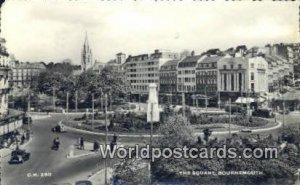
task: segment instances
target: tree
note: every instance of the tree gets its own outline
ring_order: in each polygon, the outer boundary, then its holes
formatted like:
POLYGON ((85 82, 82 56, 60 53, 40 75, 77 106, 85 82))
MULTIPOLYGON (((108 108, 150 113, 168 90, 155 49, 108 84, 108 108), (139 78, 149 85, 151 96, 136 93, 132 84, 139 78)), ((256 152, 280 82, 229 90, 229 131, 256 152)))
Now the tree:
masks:
POLYGON ((174 115, 176 116, 169 117, 165 123, 160 125, 158 129, 159 133, 163 136, 157 140, 156 144, 161 146, 162 147, 177 147, 184 146, 190 143, 194 143, 193 132, 189 123, 185 118, 180 115, 174 115))

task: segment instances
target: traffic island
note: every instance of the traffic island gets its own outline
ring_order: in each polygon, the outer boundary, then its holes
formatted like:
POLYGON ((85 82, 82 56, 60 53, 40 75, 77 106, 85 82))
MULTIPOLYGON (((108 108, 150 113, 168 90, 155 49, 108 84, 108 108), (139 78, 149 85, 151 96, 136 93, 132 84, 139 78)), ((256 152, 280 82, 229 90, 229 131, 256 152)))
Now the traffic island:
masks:
POLYGON ((95 155, 97 152, 93 150, 93 143, 89 142, 85 142, 84 144, 84 148, 82 148, 81 150, 80 145, 76 144, 70 146, 69 152, 67 156, 68 159, 70 159, 82 157, 91 155, 95 155))

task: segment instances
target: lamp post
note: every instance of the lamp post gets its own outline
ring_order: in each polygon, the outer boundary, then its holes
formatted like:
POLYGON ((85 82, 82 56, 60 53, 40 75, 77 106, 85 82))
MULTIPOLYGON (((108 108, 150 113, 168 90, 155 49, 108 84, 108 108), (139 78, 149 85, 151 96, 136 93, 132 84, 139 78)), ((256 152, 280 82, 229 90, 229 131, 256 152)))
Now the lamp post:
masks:
POLYGON ((68 122, 68 118, 69 106, 69 92, 67 92, 66 97, 66 114, 67 120, 68 122))
POLYGON ((31 97, 30 96, 31 94, 29 89, 28 95, 27 108, 28 117, 27 115, 28 130, 29 132, 28 136, 30 137, 31 130, 30 123, 30 112, 31 106, 30 108, 31 101, 31 97))
POLYGON ((182 92, 182 115, 184 119, 185 117, 185 94, 186 93, 182 92))
POLYGON ((55 108, 56 110, 55 105, 55 87, 53 87, 52 92, 53 90, 52 94, 53 98, 53 112, 55 112, 55 108))
POLYGON ((75 110, 77 113, 78 109, 78 91, 76 91, 75 94, 75 110))
POLYGON ((205 86, 205 107, 207 113, 208 100, 207 97, 207 86, 205 86))
POLYGON ((283 129, 285 126, 285 112, 286 114, 285 109, 285 100, 283 95, 283 129))
MULTIPOLYGON (((107 94, 105 94, 104 97, 105 101, 104 99, 105 103, 105 150, 107 150, 108 142, 108 128, 107 124, 108 120, 107 115, 107 94)), ((105 183, 103 184, 107 185, 107 158, 105 158, 105 183)))
POLYGON ((231 137, 231 98, 229 98, 229 137, 231 137))
POLYGON ((92 130, 94 130, 94 93, 92 93, 92 130))
POLYGON ((218 92, 218 105, 219 111, 221 109, 220 106, 221 102, 220 97, 220 92, 218 92))

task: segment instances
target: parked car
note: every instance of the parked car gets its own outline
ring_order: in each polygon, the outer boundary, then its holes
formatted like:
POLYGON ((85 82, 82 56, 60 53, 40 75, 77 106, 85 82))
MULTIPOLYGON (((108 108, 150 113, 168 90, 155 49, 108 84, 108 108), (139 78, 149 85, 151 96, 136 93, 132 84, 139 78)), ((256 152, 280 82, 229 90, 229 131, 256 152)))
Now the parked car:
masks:
POLYGON ((251 114, 254 116, 268 118, 274 118, 275 114, 274 113, 271 109, 258 109, 251 114))
POLYGON ((23 124, 32 124, 32 118, 29 116, 24 116, 23 119, 23 124))
POLYGON ((231 106, 231 107, 230 106, 230 105, 226 105, 225 107, 225 111, 228 112, 230 111, 230 108, 231 108, 231 112, 232 114, 235 113, 242 113, 243 112, 243 108, 240 106, 235 104, 231 104, 231 106))
POLYGON ((24 150, 18 149, 11 152, 11 158, 9 162, 11 164, 19 164, 24 162, 28 160, 29 160, 30 156, 30 153, 29 153, 24 150))
POLYGON ((247 133, 252 133, 252 130, 248 129, 243 129, 241 130, 240 131, 240 132, 247 133))
POLYGON ((127 110, 121 107, 118 107, 115 111, 116 114, 128 114, 129 112, 129 110, 127 110))
POLYGON ((281 114, 285 114, 286 115, 290 113, 290 112, 287 108, 284 112, 283 110, 277 111, 281 114))

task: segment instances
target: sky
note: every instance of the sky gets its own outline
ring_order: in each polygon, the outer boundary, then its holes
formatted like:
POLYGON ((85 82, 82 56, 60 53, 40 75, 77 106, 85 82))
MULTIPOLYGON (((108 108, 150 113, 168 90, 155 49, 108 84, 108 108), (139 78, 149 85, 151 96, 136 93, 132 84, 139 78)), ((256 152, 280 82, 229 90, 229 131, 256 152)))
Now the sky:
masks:
POLYGON ((218 48, 222 50, 244 44, 249 47, 256 46, 263 46, 269 43, 298 42, 299 18, 299 2, 274 2, 265 0, 261 2, 244 1, 240 2, 227 2, 220 0, 205 2, 188 0, 178 1, 169 1, 139 0, 135 1, 131 0, 104 1, 100 0, 49 0, 45 1, 35 0, 8 0, 3 4, 1 15, 2 20, 1 25, 2 32, 1 36, 6 39, 8 52, 12 54, 20 61, 29 61, 60 62, 65 59, 70 58, 73 64, 80 64, 81 54, 86 31, 88 35, 89 44, 92 50, 94 59, 104 62, 114 58, 116 53, 122 52, 128 55, 137 55, 147 53, 151 53, 156 49, 164 49, 179 52, 183 50, 194 50, 196 54, 212 48, 218 48))

